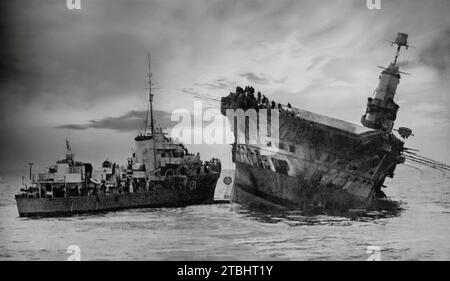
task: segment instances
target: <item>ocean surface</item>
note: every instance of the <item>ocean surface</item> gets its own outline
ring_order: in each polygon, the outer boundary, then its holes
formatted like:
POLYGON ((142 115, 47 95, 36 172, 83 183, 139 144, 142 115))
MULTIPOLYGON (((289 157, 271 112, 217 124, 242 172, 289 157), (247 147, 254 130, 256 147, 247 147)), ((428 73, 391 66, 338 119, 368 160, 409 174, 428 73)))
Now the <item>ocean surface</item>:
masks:
MULTIPOLYGON (((380 247, 379 258, 383 260, 450 260, 450 175, 428 169, 421 171, 401 164, 397 169, 395 178, 387 181, 386 193, 393 199, 404 202, 404 210, 397 216, 377 219, 362 217, 354 219, 321 215, 309 217, 296 214, 282 216, 248 209, 235 203, 192 206, 181 208, 142 209, 114 212, 98 215, 82 215, 73 217, 36 219, 19 218, 14 198, 21 177, 3 175, 0 179, 0 260, 65 260, 70 256, 66 251, 68 246, 77 245, 80 249, 81 260, 306 260, 366 260, 371 256, 367 252, 367 246, 380 247)), ((216 191, 216 197, 222 199, 226 188, 219 184, 216 191)))

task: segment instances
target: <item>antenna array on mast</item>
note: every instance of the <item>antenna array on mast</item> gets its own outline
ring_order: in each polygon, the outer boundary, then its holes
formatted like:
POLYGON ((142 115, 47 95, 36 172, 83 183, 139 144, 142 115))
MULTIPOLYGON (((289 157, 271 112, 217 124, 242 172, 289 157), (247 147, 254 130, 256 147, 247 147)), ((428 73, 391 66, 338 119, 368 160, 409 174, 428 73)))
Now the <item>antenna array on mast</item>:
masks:
POLYGON ((408 34, 398 32, 395 41, 391 41, 391 45, 396 44, 398 45, 397 50, 395 58, 393 64, 396 65, 401 47, 404 46, 408 51, 408 48, 412 46, 408 45, 407 38, 408 40, 408 34))
POLYGON ((150 124, 151 134, 153 137, 154 133, 154 125, 153 108, 153 104, 152 81, 151 82, 152 75, 151 68, 150 53, 147 53, 149 71, 148 72, 148 81, 149 97, 149 101, 148 106, 145 123, 144 134, 145 136, 147 133, 149 115, 150 113, 150 124))

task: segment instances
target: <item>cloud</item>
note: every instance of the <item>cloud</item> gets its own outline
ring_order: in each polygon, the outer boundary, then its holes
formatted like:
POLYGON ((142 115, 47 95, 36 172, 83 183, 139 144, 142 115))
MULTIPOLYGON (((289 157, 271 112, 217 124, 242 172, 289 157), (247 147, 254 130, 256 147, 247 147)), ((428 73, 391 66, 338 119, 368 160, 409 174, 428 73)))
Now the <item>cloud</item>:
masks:
MULTIPOLYGON (((115 117, 107 117, 102 119, 96 120, 90 120, 85 124, 65 124, 57 126, 56 128, 62 129, 83 130, 91 128, 94 129, 107 129, 119 131, 123 132, 134 131, 142 130, 144 126, 144 122, 146 114, 146 111, 140 111, 132 110, 122 115, 115 117)), ((171 121, 171 114, 167 112, 158 110, 154 110, 154 116, 158 125, 164 128, 169 128, 175 126, 176 122, 171 121)))
POLYGON ((55 127, 58 128, 63 129, 80 130, 84 130, 89 128, 91 126, 88 124, 64 124, 66 125, 62 125, 55 127))
MULTIPOLYGON (((411 44, 417 48, 402 54, 401 59, 406 58, 411 62, 408 67, 415 67, 410 80, 403 78, 397 98, 403 98, 402 113, 407 110, 406 102, 413 104, 448 104, 448 81, 444 79, 449 72, 449 27, 442 32, 442 28, 450 25, 449 0, 421 1, 385 1, 381 10, 368 10, 363 0, 338 0, 326 2, 307 0, 248 0, 244 1, 212 0, 183 1, 149 0, 112 1, 108 0, 82 1, 82 11, 68 11, 63 0, 30 1, 16 0, 12 1, 0 1, 0 31, 2 46, 0 50, 0 165, 8 166, 21 157, 25 159, 30 151, 52 151, 54 140, 69 134, 86 137, 86 155, 93 149, 91 133, 97 135, 98 139, 124 137, 116 132, 130 132, 142 129, 145 115, 146 60, 145 53, 151 51, 154 82, 160 90, 155 99, 155 108, 167 111, 156 118, 165 128, 173 125, 167 112, 178 107, 185 107, 192 102, 192 93, 215 95, 225 95, 239 85, 252 84, 271 99, 281 98, 315 111, 332 107, 336 109, 325 113, 348 112, 348 116, 358 116, 365 107, 366 96, 374 90, 379 72, 374 66, 390 61, 393 52, 384 40, 391 40, 397 30, 410 34, 411 44), (413 89, 419 85, 427 95, 403 95, 409 84, 413 89), (40 133, 43 128, 51 128, 52 135, 40 133), (10 158, 3 156, 9 151, 14 151, 10 158), (431 69, 443 74, 440 78, 431 69), (35 142, 24 141, 33 138, 35 142)), ((428 118, 422 110, 410 119, 428 118)))
MULTIPOLYGON (((90 120, 84 124, 63 124, 55 127, 59 129, 79 130, 94 129, 107 129, 122 132, 129 132, 142 130, 144 127, 146 115, 147 111, 142 111, 132 110, 122 115, 114 117, 108 117, 96 120, 90 120)), ((155 126, 163 128, 172 128, 180 122, 177 121, 172 121, 171 118, 172 114, 168 112, 159 110, 154 110, 155 126)), ((208 121, 202 121, 202 127, 210 124, 213 120, 208 121)), ((190 120, 191 118, 191 125, 194 125, 194 117, 191 113, 190 120)), ((210 108, 208 107, 204 107, 202 113, 210 108)))
POLYGON ((239 76, 246 78, 249 82, 257 84, 262 84, 279 83, 283 83, 287 78, 288 77, 284 77, 280 79, 275 79, 270 77, 263 73, 246 72, 247 73, 243 73, 239 76))
POLYGON ((450 27, 445 30, 437 34, 435 38, 431 42, 431 44, 422 51, 420 52, 419 57, 420 62, 436 69, 439 73, 443 75, 449 71, 450 65, 450 27))
POLYGON ((197 82, 192 85, 196 86, 201 87, 209 89, 218 90, 228 90, 232 88, 236 85, 236 81, 225 78, 221 77, 223 78, 220 78, 214 79, 210 82, 201 83, 197 82))
POLYGON ((270 82, 270 79, 265 75, 261 73, 260 74, 256 74, 251 72, 247 72, 240 75, 244 77, 249 81, 258 84, 266 84, 270 82))
POLYGON ((312 59, 310 64, 309 65, 306 69, 306 71, 310 71, 319 66, 327 57, 328 56, 317 56, 312 59))

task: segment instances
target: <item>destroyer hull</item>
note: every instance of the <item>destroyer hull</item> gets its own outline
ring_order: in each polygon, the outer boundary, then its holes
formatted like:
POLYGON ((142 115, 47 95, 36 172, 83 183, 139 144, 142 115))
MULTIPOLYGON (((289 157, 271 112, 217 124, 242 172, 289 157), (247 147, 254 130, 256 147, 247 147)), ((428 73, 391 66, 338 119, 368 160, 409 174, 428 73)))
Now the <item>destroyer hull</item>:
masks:
POLYGON ((189 181, 182 183, 173 183, 166 185, 155 186, 148 191, 142 192, 85 196, 79 196, 63 198, 34 198, 16 197, 16 201, 19 214, 21 217, 46 216, 67 216, 84 213, 96 213, 137 208, 164 207, 173 207, 200 204, 212 203, 214 199, 214 193, 219 174, 214 173, 206 176, 191 177, 189 181))

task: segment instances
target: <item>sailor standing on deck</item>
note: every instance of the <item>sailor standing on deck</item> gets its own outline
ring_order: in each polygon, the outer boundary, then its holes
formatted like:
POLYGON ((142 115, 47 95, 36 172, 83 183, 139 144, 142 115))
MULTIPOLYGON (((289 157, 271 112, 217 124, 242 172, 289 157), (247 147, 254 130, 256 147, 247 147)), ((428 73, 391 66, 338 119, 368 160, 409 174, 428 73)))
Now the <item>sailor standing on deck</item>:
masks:
POLYGON ((133 182, 131 179, 129 182, 129 192, 132 193, 134 192, 133 182))
POLYGON ((146 182, 145 187, 145 192, 148 192, 150 187, 150 179, 146 179, 145 182, 146 182))
POLYGON ((100 186, 101 195, 102 194, 106 194, 106 186, 104 180, 102 180, 100 186))

